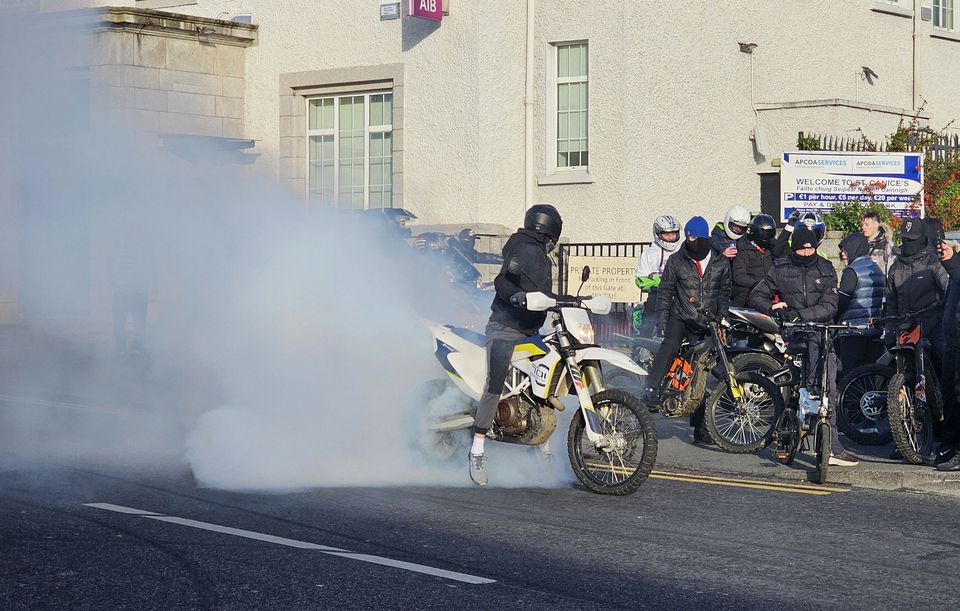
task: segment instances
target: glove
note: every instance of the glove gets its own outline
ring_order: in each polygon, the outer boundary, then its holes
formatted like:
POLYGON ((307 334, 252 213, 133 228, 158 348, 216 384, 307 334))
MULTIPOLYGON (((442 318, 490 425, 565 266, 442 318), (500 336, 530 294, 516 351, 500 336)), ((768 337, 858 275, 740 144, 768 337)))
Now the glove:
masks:
POLYGON ((789 307, 781 309, 784 322, 796 323, 801 321, 801 317, 797 311, 789 307))
POLYGON ((795 209, 788 218, 784 231, 789 233, 793 231, 796 224, 800 217, 800 213, 795 209))
POLYGON ((526 292, 517 292, 510 297, 510 301, 511 305, 517 308, 524 309, 526 308, 526 292))

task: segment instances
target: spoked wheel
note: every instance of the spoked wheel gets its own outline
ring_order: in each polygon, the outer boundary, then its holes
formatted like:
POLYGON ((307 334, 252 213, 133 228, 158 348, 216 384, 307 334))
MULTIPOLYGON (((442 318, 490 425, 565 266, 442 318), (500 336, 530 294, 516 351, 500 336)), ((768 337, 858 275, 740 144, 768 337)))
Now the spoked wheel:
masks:
POLYGON ((644 386, 645 378, 629 371, 621 369, 613 369, 608 373, 604 373, 604 384, 606 388, 611 389, 624 391, 638 398, 644 386))
POLYGON ((721 384, 716 388, 707 401, 705 418, 708 431, 716 443, 727 452, 736 453, 756 453, 770 442, 778 418, 783 410, 783 400, 779 386, 757 373, 737 374, 737 380, 741 385, 740 398, 735 397, 729 384, 721 384))
POLYGON ((818 424, 816 436, 816 449, 817 465, 816 482, 823 485, 827 480, 829 469, 829 461, 831 453, 832 438, 830 424, 827 422, 822 422, 818 424))
POLYGON ((591 396, 599 424, 597 431, 607 443, 607 447, 598 449, 586 435, 583 411, 579 410, 571 422, 568 434, 568 452, 571 465, 580 482, 592 491, 600 494, 625 495, 635 492, 648 476, 656 460, 657 448, 656 432, 652 417, 647 409, 643 408, 636 398, 622 390, 606 390, 591 396))
POLYGON ((790 465, 793 461, 798 451, 801 439, 800 425, 796 409, 792 407, 783 409, 777 421, 774 432, 774 440, 777 445, 776 447, 777 457, 780 462, 786 465, 790 465))
POLYGON ((412 398, 413 416, 408 420, 412 427, 410 433, 415 449, 429 459, 449 460, 464 453, 470 441, 470 431, 466 429, 443 431, 433 431, 430 426, 447 417, 452 417, 453 410, 467 407, 465 398, 459 395, 459 391, 447 380, 431 380, 416 389, 412 398))
POLYGON ((922 464, 925 456, 931 453, 933 446, 933 425, 932 416, 928 407, 915 401, 912 380, 900 371, 892 377, 887 389, 887 410, 891 432, 897 447, 906 460, 913 464, 922 464))
POLYGON ((852 369, 840 383, 837 417, 837 423, 840 431, 855 442, 864 445, 884 445, 893 440, 887 415, 887 386, 895 371, 888 366, 873 363, 852 369))

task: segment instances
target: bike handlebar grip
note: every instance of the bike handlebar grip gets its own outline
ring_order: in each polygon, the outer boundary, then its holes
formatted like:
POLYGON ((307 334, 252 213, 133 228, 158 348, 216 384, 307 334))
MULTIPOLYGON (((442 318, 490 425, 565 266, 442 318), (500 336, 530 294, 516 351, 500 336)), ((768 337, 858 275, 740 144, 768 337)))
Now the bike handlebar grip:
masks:
POLYGON ((526 292, 517 292, 510 297, 510 301, 511 305, 518 308, 525 309, 526 307, 526 292))

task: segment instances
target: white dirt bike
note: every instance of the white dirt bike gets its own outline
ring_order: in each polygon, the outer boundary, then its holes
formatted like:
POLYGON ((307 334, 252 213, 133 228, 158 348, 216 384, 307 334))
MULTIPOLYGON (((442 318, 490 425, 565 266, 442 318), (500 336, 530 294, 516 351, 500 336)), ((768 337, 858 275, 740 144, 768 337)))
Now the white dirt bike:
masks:
MULTIPOLYGON (((489 438, 496 441, 526 445, 539 445, 548 441, 557 424, 556 412, 565 409, 558 397, 575 394, 579 401, 579 410, 570 423, 567 442, 570 463, 579 481, 591 491, 602 494, 625 495, 635 492, 652 471, 657 453, 656 430, 650 413, 635 397, 623 391, 606 389, 603 380, 603 365, 607 364, 643 376, 647 373, 624 354, 597 346, 589 312, 600 315, 609 313, 612 305, 607 297, 549 297, 541 293, 527 293, 521 306, 529 310, 551 312, 552 333, 530 337, 515 346, 511 363, 489 438)), ((435 356, 458 389, 473 401, 470 409, 429 423, 434 449, 453 454, 458 446, 457 438, 473 427, 475 410, 485 385, 487 364, 484 336, 471 330, 429 322, 436 346, 435 356)), ((584 268, 583 281, 589 276, 589 268, 584 268)))

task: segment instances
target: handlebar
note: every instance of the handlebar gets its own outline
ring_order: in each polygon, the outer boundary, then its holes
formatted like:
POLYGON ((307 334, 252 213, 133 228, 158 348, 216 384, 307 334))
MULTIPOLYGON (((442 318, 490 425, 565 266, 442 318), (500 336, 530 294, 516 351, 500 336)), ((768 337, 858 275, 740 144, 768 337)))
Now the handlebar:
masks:
POLYGON ((940 300, 929 306, 913 311, 902 314, 885 316, 874 319, 875 324, 883 324, 895 322, 908 322, 923 314, 939 308, 943 306, 943 304, 940 300))
POLYGON ((837 330, 864 330, 874 328, 875 322, 855 324, 849 322, 835 323, 824 323, 809 321, 802 321, 796 322, 782 321, 781 326, 788 328, 799 328, 837 330))
POLYGON ((520 307, 532 311, 557 311, 565 307, 573 307, 586 309, 595 314, 601 315, 608 314, 612 308, 612 301, 606 296, 551 296, 538 292, 519 293, 511 298, 511 303, 516 307, 520 307))

